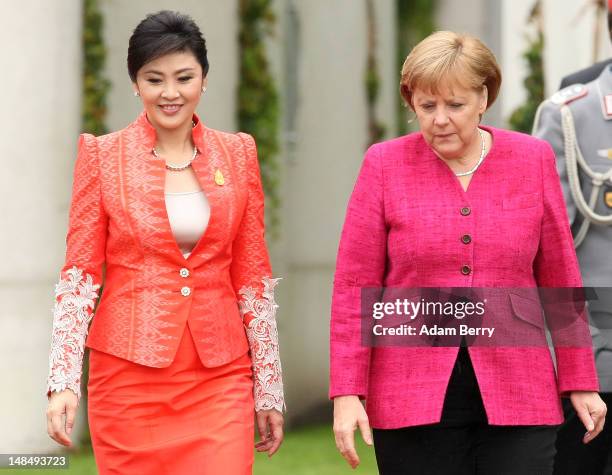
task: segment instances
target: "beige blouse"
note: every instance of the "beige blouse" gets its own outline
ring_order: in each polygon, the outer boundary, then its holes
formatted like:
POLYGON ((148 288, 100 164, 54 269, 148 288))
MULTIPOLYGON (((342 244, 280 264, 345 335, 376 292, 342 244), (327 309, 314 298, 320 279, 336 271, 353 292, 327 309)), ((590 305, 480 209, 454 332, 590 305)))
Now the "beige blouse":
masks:
POLYGON ((187 258, 195 246, 206 230, 210 216, 210 207, 205 192, 201 191, 177 192, 165 192, 165 202, 170 225, 175 239, 184 257, 187 258))

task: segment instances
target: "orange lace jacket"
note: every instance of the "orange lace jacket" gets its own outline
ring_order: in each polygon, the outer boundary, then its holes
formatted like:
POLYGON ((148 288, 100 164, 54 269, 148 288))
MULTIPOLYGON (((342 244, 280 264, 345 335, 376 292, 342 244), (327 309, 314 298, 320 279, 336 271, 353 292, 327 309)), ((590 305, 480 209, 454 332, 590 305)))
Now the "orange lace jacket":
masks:
POLYGON ((284 403, 275 314, 274 288, 278 279, 273 280, 264 235, 264 200, 254 139, 250 135, 224 133, 203 126, 198 117, 194 115, 193 140, 200 153, 191 164, 210 203, 211 213, 208 227, 188 258, 184 258, 172 234, 164 202, 165 165, 151 153, 155 142, 155 130, 143 112, 138 119, 123 130, 99 137, 86 134, 80 135, 69 218, 66 258, 56 288, 48 392, 70 389, 80 397, 80 382, 84 345, 149 367, 168 367, 172 362, 185 326, 188 322, 203 366, 214 367, 228 363, 249 350, 253 361, 255 409, 283 409, 284 403), (94 308, 103 282, 104 288, 93 319, 94 308))

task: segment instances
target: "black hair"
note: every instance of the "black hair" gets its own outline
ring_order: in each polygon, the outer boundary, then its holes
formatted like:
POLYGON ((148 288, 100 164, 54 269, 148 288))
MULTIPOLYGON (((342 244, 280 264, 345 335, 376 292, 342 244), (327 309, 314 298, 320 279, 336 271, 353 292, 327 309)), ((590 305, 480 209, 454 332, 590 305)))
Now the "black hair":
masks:
POLYGON ((127 60, 128 72, 132 82, 136 82, 136 74, 143 65, 164 55, 176 52, 188 51, 194 54, 202 68, 204 78, 207 74, 209 69, 207 54, 206 43, 198 26, 190 16, 175 11, 163 10, 156 13, 147 15, 134 30, 129 41, 127 60))

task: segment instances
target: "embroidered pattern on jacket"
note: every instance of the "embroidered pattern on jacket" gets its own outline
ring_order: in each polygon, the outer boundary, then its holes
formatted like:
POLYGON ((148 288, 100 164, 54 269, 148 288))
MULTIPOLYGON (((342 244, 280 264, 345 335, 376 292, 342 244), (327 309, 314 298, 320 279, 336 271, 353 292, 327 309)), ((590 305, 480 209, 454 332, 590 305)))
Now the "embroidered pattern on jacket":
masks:
POLYGON ((61 279, 55 288, 56 301, 53 311, 53 320, 52 341, 49 361, 48 392, 71 389, 80 400, 81 395, 80 386, 85 340, 88 332, 88 325, 93 315, 93 310, 100 285, 94 284, 92 276, 88 274, 83 275, 83 271, 74 266, 66 272, 67 278, 61 279))
POLYGON ((274 299, 274 288, 280 278, 273 278, 263 277, 264 289, 262 293, 262 298, 258 298, 255 290, 251 287, 244 287, 238 292, 243 298, 239 301, 240 311, 243 319, 248 312, 254 316, 246 325, 246 331, 249 342, 253 364, 255 410, 262 410, 275 409, 281 412, 285 406, 283 393, 282 372, 279 353, 278 335, 275 316, 278 306, 274 299))

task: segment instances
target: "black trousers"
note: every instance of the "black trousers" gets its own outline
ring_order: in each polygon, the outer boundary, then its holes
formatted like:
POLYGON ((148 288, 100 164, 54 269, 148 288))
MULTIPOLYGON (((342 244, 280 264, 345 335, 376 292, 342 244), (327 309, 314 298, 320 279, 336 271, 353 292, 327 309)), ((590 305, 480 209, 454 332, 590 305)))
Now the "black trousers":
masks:
POLYGON ((466 348, 462 346, 449 383, 441 421, 437 424, 396 429, 373 429, 374 444, 378 468, 381 475, 473 475, 552 475, 555 452, 555 442, 558 426, 492 426, 488 423, 472 365, 466 348))
MULTIPOLYGON (((555 458, 554 475, 612 475, 612 425, 607 420, 602 432, 594 440, 587 444, 581 443, 586 430, 584 426, 576 414, 569 399, 563 399, 565 421, 559 430, 556 446, 558 452, 555 458)), ((600 395, 608 407, 612 408, 612 393, 601 393, 600 395)))

